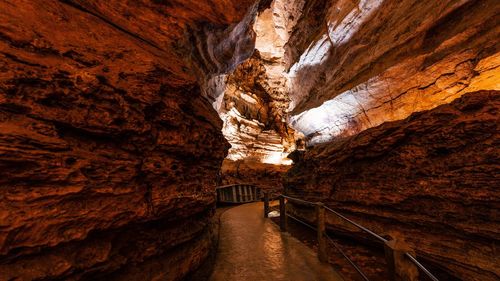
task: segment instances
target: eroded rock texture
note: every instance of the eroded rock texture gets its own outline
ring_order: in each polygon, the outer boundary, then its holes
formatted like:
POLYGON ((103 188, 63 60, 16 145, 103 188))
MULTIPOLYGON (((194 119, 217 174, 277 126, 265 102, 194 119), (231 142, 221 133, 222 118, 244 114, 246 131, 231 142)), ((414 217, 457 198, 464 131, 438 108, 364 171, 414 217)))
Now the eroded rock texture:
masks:
MULTIPOLYGON (((300 197, 313 201, 323 201, 329 206, 382 235, 388 234, 403 237, 416 249, 418 257, 439 265, 458 278, 465 280, 496 280, 500 277, 498 252, 500 233, 500 192, 498 188, 500 180, 500 91, 481 91, 467 94, 451 103, 422 113, 415 113, 405 120, 390 122, 367 130, 347 139, 317 146, 305 153, 302 160, 295 164, 288 174, 287 188, 289 195, 300 197)), ((337 220, 329 220, 330 227, 348 232, 352 235, 361 235, 337 220)))
POLYGON ((255 35, 250 27, 257 9, 253 1, 16 1, 0 1, 0 280, 66 279, 121 280, 178 280, 200 265, 212 246, 212 234, 209 226, 214 200, 214 186, 221 163, 227 152, 228 144, 221 133, 222 123, 216 112, 203 97, 197 84, 199 78, 212 73, 224 73, 252 54, 255 35))
POLYGON ((285 60, 289 69, 290 93, 292 115, 290 121, 293 127, 307 136, 310 144, 327 142, 340 136, 349 136, 384 122, 402 119, 417 111, 427 110, 442 104, 448 103, 466 93, 486 89, 499 89, 500 46, 498 40, 500 36, 500 2, 493 0, 438 1, 406 0, 399 1, 369 0, 324 0, 320 1, 307 1, 302 5, 297 5, 301 15, 286 46, 285 60))
POLYGON ((219 76, 219 85, 222 90, 216 107, 223 122, 222 132, 231 146, 222 167, 221 184, 244 183, 253 183, 262 186, 271 186, 281 188, 281 176, 289 168, 292 161, 286 157, 296 147, 295 140, 295 131, 286 124, 283 111, 288 103, 285 92, 278 93, 270 84, 269 76, 260 54, 257 50, 252 57, 237 67, 234 72, 226 76, 219 76))
MULTIPOLYGON (((292 161, 286 159, 287 154, 295 148, 294 131, 285 122, 280 105, 286 102, 273 95, 270 89, 268 76, 258 51, 251 58, 243 63, 230 75, 225 78, 225 82, 222 102, 218 111, 224 123, 223 128, 224 135, 231 145, 229 152, 228 159, 233 160, 243 160, 273 164, 288 164, 292 161)), ((286 100, 286 95, 280 96, 286 100)))
POLYGON ((260 163, 280 165, 288 165, 292 162, 285 157, 296 148, 296 141, 301 137, 287 123, 290 100, 288 96, 288 81, 285 69, 284 55, 285 51, 284 47, 298 18, 303 1, 277 1, 270 1, 269 6, 259 11, 252 27, 256 34, 255 51, 252 57, 240 65, 228 75, 212 76, 204 86, 208 96, 212 96, 215 100, 214 105, 224 122, 223 132, 232 147, 229 151, 228 159, 234 161, 245 160, 249 166, 252 163, 260 163))

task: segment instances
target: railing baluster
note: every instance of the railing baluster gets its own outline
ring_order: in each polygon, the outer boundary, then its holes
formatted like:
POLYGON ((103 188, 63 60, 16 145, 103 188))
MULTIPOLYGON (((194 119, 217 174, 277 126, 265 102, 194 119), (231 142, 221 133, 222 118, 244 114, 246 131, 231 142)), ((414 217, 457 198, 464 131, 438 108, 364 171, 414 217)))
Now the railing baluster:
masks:
POLYGON ((267 218, 268 218, 269 208, 269 193, 268 191, 264 191, 264 217, 267 218))
POLYGON ((325 211, 324 204, 322 203, 317 203, 315 208, 316 208, 317 229, 318 249, 318 257, 321 262, 328 262, 326 250, 325 229, 325 211))
POLYGON ((282 196, 279 197, 280 211, 280 229, 282 232, 286 232, 287 230, 287 220, 286 209, 286 205, 285 198, 282 196))
POLYGON ((234 186, 231 188, 232 192, 233 203, 239 202, 237 201, 236 192, 236 186, 234 186))

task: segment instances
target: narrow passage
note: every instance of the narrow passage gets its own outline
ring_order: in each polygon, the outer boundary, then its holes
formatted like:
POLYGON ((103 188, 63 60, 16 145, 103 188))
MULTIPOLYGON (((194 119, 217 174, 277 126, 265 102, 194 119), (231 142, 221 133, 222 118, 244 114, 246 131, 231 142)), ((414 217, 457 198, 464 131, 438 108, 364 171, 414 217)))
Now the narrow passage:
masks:
POLYGON ((238 280, 249 281, 281 280, 286 281, 311 281, 315 280, 322 281, 339 281, 343 279, 334 271, 330 265, 320 263, 315 252, 287 233, 281 233, 278 227, 268 219, 263 218, 263 204, 259 202, 242 205, 228 210, 221 217, 220 242, 214 271, 211 277, 212 281, 238 280))

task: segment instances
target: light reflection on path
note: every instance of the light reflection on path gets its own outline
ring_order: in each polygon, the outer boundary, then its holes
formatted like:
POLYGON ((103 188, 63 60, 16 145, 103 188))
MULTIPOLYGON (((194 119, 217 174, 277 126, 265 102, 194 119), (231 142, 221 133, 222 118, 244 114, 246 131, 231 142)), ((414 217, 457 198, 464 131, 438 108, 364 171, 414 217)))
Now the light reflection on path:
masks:
POLYGON ((242 205, 228 210, 221 216, 220 242, 214 272, 211 277, 212 281, 238 280, 251 281, 282 280, 287 281, 342 280, 330 266, 319 262, 315 252, 288 234, 282 234, 276 225, 269 220, 262 217, 263 207, 262 203, 253 203, 242 205))

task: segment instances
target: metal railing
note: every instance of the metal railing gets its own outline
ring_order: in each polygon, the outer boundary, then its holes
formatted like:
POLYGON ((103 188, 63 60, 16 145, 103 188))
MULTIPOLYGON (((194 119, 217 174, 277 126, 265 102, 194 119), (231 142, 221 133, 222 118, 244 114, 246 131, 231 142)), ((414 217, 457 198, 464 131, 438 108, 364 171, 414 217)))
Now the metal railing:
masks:
MULTIPOLYGON (((371 236, 385 244, 390 241, 363 226, 351 220, 334 210, 319 202, 318 203, 284 195, 280 195, 280 227, 282 231, 286 231, 286 220, 288 217, 318 232, 318 239, 320 240, 323 235, 327 238, 357 272, 365 281, 369 281, 366 275, 342 250, 324 230, 325 228, 324 214, 322 219, 317 211, 318 226, 314 227, 308 223, 301 220, 294 216, 287 214, 285 206, 286 204, 285 199, 296 202, 316 207, 317 210, 322 208, 342 219, 352 225, 365 232, 371 236), (321 234, 319 233, 321 229, 326 233, 321 234)), ((404 255, 429 278, 434 281, 440 281, 428 270, 413 256, 406 251, 404 255)), ((264 195, 264 215, 266 218, 269 211, 269 198, 267 192, 264 195)), ((326 251, 325 249, 321 249, 321 245, 319 245, 318 248, 318 255, 321 256, 320 253, 326 251)))

